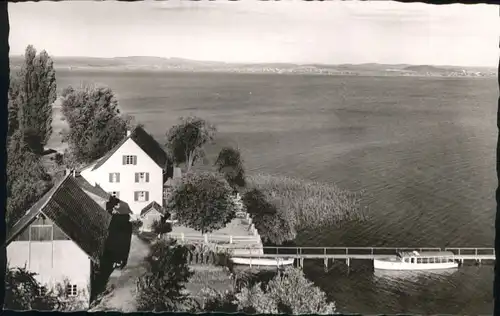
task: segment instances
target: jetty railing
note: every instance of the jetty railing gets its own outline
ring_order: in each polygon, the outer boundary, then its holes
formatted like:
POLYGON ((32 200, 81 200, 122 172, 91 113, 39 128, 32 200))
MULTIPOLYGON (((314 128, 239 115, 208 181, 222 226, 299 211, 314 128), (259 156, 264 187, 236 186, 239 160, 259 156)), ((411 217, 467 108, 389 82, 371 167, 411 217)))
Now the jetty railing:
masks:
MULTIPOLYGON (((415 251, 422 252, 451 251, 457 256, 469 257, 474 256, 480 257, 483 256, 494 256, 495 252, 494 248, 462 248, 458 247, 450 248, 428 247, 424 248, 412 247, 307 247, 273 246, 264 246, 257 249, 261 254, 272 255, 284 255, 297 256, 299 257, 303 255, 308 257, 313 256, 323 257, 339 255, 342 256, 347 256, 366 255, 367 259, 369 256, 392 255, 398 252, 408 252, 415 251)), ((227 248, 236 251, 236 250, 243 251, 247 250, 250 255, 254 254, 258 255, 256 248, 242 245, 218 245, 219 248, 227 248)))

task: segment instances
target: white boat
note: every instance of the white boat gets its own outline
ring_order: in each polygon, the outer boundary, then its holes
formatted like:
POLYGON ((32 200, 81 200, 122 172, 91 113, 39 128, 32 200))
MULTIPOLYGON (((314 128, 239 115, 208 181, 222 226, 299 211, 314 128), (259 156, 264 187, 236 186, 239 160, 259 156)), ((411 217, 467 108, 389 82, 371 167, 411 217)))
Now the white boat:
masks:
POLYGON ((391 256, 374 259, 374 269, 385 270, 436 270, 458 268, 458 263, 454 257, 454 253, 449 251, 441 252, 420 252, 414 251, 412 252, 401 252, 394 256, 391 256))
POLYGON ((260 266, 284 266, 293 265, 294 262, 294 258, 273 258, 243 257, 233 257, 229 260, 231 260, 233 264, 237 265, 260 266))

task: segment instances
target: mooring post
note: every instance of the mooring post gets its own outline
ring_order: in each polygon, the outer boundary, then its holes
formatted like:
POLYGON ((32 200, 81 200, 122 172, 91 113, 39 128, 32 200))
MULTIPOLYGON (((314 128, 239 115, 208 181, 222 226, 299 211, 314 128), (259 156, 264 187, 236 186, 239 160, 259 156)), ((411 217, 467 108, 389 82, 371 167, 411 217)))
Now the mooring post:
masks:
POLYGON ((326 256, 324 259, 324 268, 326 272, 328 269, 328 259, 326 256))
POLYGON ((350 258, 347 258, 346 261, 347 267, 350 267, 350 258))

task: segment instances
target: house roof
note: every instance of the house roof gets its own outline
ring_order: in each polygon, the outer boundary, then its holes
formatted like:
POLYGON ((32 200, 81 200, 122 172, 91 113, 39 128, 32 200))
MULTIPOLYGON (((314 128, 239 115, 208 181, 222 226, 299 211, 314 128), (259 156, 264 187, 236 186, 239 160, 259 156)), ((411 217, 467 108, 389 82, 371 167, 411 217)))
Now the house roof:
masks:
POLYGON ((96 170, 106 162, 127 140, 132 139, 159 167, 164 168, 167 162, 168 158, 166 153, 160 144, 148 133, 140 126, 131 131, 130 135, 126 137, 118 144, 104 156, 97 161, 91 170, 96 170))
POLYGON ((159 205, 156 201, 153 201, 150 203, 141 210, 140 215, 141 216, 143 216, 153 209, 155 209, 162 214, 164 214, 165 213, 163 207, 159 205))
POLYGON ((7 234, 6 245, 13 241, 26 227, 34 221, 39 214, 43 214, 49 218, 72 240, 95 262, 99 263, 100 258, 104 251, 106 240, 108 236, 108 228, 111 221, 111 216, 106 212, 87 194, 83 190, 72 176, 68 175, 61 180, 27 211, 23 217, 19 220, 7 234))
MULTIPOLYGON (((92 186, 86 179, 81 176, 76 176, 74 179, 81 188, 96 202, 106 211, 106 204, 109 200, 110 196, 107 192, 98 185, 92 186)), ((131 214, 133 213, 130 208, 129 204, 119 199, 119 204, 116 210, 121 214, 131 214)))

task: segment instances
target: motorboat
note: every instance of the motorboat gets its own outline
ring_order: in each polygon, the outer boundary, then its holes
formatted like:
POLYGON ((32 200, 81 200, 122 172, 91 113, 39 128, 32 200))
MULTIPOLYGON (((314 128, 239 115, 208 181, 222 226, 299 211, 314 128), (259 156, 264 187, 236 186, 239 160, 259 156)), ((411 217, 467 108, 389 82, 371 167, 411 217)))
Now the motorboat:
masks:
POLYGON ((233 264, 237 265, 258 266, 256 267, 263 266, 270 266, 279 267, 293 265, 294 263, 294 258, 269 258, 247 257, 231 257, 230 259, 233 264))
POLYGON ((400 252, 393 256, 374 258, 374 269, 383 270, 436 270, 457 268, 459 264, 458 263, 453 252, 449 251, 423 252, 411 251, 413 252, 400 252))

